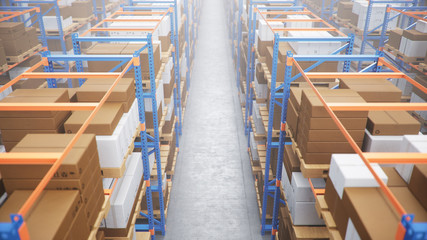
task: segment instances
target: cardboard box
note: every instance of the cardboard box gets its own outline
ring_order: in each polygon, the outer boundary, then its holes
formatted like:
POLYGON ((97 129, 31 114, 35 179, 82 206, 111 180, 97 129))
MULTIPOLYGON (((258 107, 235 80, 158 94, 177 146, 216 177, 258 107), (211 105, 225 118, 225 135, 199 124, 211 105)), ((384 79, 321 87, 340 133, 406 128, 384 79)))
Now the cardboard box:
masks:
POLYGON ((413 29, 411 30, 404 30, 403 33, 402 38, 402 42, 401 44, 406 41, 403 52, 405 56, 412 57, 422 57, 422 58, 426 55, 427 49, 427 33, 423 33, 413 29))
MULTIPOLYGON (((332 118, 319 118, 315 117, 317 118, 306 118, 304 119, 304 123, 308 128, 312 130, 319 129, 323 129, 338 130, 338 128, 332 118)), ((347 130, 355 130, 362 129, 366 128, 367 118, 338 118, 347 130)))
POLYGON ((326 182, 325 191, 325 200, 327 204, 328 208, 331 213, 336 225, 339 232, 342 238, 345 239, 347 227, 349 221, 349 217, 347 212, 344 206, 343 202, 340 198, 333 185, 329 177, 328 177, 326 182))
POLYGON ((27 33, 24 31, 21 35, 15 36, 18 38, 14 39, 10 39, 10 40, 3 38, 3 35, 0 35, 3 41, 3 45, 5 52, 6 56, 18 56, 24 53, 30 49, 29 41, 27 33))
POLYGON ((5 66, 3 65, 7 64, 5 51, 1 39, 0 40, 0 66, 5 66))
POLYGON ((66 235, 64 239, 68 240, 79 239, 87 239, 89 236, 90 232, 90 228, 88 224, 84 209, 82 206, 77 213, 77 214, 70 226, 69 230, 66 234, 66 235))
MULTIPOLYGON (((80 102, 99 102, 106 93, 111 86, 111 84, 99 85, 94 85, 86 83, 76 90, 77 100, 80 102)), ((106 102, 127 102, 128 98, 133 94, 135 94, 135 89, 134 80, 129 78, 122 78, 114 88, 112 92, 106 102)))
MULTIPOLYGON (((58 51, 62 52, 63 51, 61 43, 61 42, 63 42, 58 39, 47 39, 47 42, 49 51, 58 51)), ((65 41, 65 49, 67 52, 73 49, 73 47, 71 35, 66 35, 65 38, 64 43, 65 41)))
POLYGON ((420 122, 413 118, 408 112, 404 111, 370 111, 368 116, 367 129, 372 135, 416 135, 420 130, 420 122))
POLYGON ((50 118, 2 118, 0 121, 0 129, 7 129, 20 130, 25 129, 30 130, 34 129, 45 130, 55 130, 61 127, 65 119, 69 116, 69 112, 58 112, 56 115, 50 118))
POLYGON ((407 185, 405 181, 400 176, 394 167, 382 167, 382 169, 387 176, 388 177, 387 186, 390 187, 406 187, 407 185))
POLYGON ((427 222, 427 210, 421 205, 426 203, 424 198, 424 203, 418 200, 411 192, 408 187, 390 187, 390 189, 394 196, 395 196, 399 203, 401 203, 403 208, 409 213, 415 213, 414 220, 414 222, 427 222))
MULTIPOLYGON (((300 129, 297 134, 299 137, 304 134, 304 139, 310 142, 346 142, 346 140, 344 136, 340 130, 312 130, 308 128, 306 124, 301 124, 302 122, 300 121, 298 126, 300 129)), ((350 134, 354 141, 358 142, 362 142, 364 138, 365 133, 364 130, 348 130, 349 135, 350 134)))
MULTIPOLYGON (((318 90, 327 103, 335 103, 333 102, 342 103, 348 102, 351 103, 365 103, 364 99, 356 92, 351 90, 345 89, 329 90, 331 89, 320 89, 318 90)), ((304 89, 302 97, 301 105, 305 107, 307 113, 306 117, 317 117, 321 118, 330 117, 319 98, 317 96, 312 89, 304 89)), ((366 118, 369 112, 365 111, 335 111, 336 117, 355 118, 366 118)))
POLYGON ((392 47, 396 49, 399 49, 400 46, 403 33, 403 29, 397 28, 396 29, 390 30, 389 33, 389 39, 388 44, 392 47))
POLYGON ((352 12, 351 14, 350 12, 350 22, 353 26, 357 26, 358 24, 359 15, 352 12))
POLYGON ((352 12, 353 4, 354 4, 353 2, 349 2, 339 1, 337 7, 337 16, 342 19, 350 19, 350 16, 352 12))
POLYGON ((271 47, 272 49, 273 45, 273 41, 261 41, 259 37, 258 38, 258 51, 260 55, 261 56, 265 57, 267 55, 268 51, 267 52, 267 47, 271 47))
POLYGON ((378 188, 347 188, 344 190, 343 203, 361 239, 393 239, 396 234, 398 224, 400 221, 400 217, 383 192, 378 188), (369 199, 369 201, 365 200, 369 199))
POLYGON ((2 40, 8 39, 6 40, 11 40, 18 35, 21 35, 25 30, 25 26, 23 22, 10 22, 2 21, 4 22, 0 22, 0 38, 4 39, 2 40))
MULTIPOLYGON (((21 67, 31 67, 35 65, 36 64, 41 61, 41 56, 39 55, 34 55, 32 56, 20 64, 18 65, 21 67)), ((29 79, 32 80, 28 82, 31 82, 35 80, 42 80, 40 79, 29 79)), ((47 80, 45 79, 41 79, 45 81, 47 80)), ((34 89, 37 87, 32 88, 34 89)), ((41 71, 43 70, 41 69, 40 69, 41 71)), ((16 85, 15 83, 14 85, 16 85)))
MULTIPOLYGON (((87 128, 85 133, 93 133, 99 135, 112 135, 119 121, 123 114, 123 103, 115 103, 109 102, 104 104, 93 119, 87 128)), ((70 117, 64 124, 65 129, 67 133, 76 133, 87 119, 91 112, 83 111, 74 111, 70 117)))
MULTIPOLYGON (((161 55, 160 48, 158 44, 153 44, 153 52, 154 72, 156 77, 160 69, 161 65, 161 55)), ((140 53, 141 69, 142 73, 149 73, 148 47, 140 53)), ((129 43, 123 50, 121 54, 126 55, 131 55, 143 47, 143 45, 139 44, 133 44, 129 43)), ((131 76, 134 76, 133 69, 126 74, 131 74, 131 76)))
MULTIPOLYGON (((85 134, 80 137, 55 174, 53 178, 70 178, 75 179, 81 177, 93 154, 97 152, 95 136, 91 134, 85 134)), ((29 134, 23 138, 13 150, 13 152, 61 152, 71 140, 74 135, 72 134, 29 134)), ((4 165, 0 166, 0 171, 3 178, 15 179, 30 178, 42 178, 50 168, 51 164, 43 165, 4 165)))
POLYGON ((427 190, 425 186, 426 186, 427 182, 427 165, 418 164, 414 166, 414 167, 410 181, 408 186, 411 191, 426 210, 427 208, 427 190))
POLYGON ((289 101, 288 103, 286 121, 287 125, 291 132, 292 132, 293 136, 295 139, 296 141, 297 136, 298 118, 299 117, 298 113, 295 108, 293 104, 289 101))
POLYGON ((291 145, 285 145, 284 152, 284 158, 283 160, 286 172, 289 179, 290 182, 291 180, 293 171, 294 172, 300 172, 300 162, 293 150, 291 145))
POLYGON ((70 8, 71 14, 72 17, 73 15, 73 18, 89 18, 93 13, 93 5, 92 1, 88 0, 86 1, 78 0, 80 1, 76 1, 72 2, 71 9, 70 8))
MULTIPOLYGON (((70 6, 59 6, 60 15, 65 19, 71 16, 73 16, 72 13, 72 7, 70 6)), ((52 7, 53 4, 40 4, 42 8, 43 9, 42 12, 44 13, 46 10, 52 7), (45 9, 46 9, 44 12, 43 10, 45 9)), ((56 14, 55 9, 52 9, 52 10, 46 13, 45 16, 56 16, 56 14)))
POLYGON ((386 79, 380 79, 376 78, 372 79, 348 79, 342 78, 339 85, 340 89, 351 89, 355 91, 367 102, 400 102, 402 94, 401 90, 394 85, 386 79))
POLYGON ((159 36, 159 39, 161 43, 161 46, 162 52, 167 52, 169 49, 171 45, 171 33, 169 32, 167 36, 159 36))
MULTIPOLYGON (((26 223, 28 230, 28 232, 32 239, 64 239, 82 204, 80 200, 78 191, 63 191, 48 190, 43 191, 38 201, 33 207, 31 212, 26 217, 26 223)), ((10 214, 18 212, 19 208, 23 205, 26 200, 31 195, 32 191, 15 191, 0 209, 0 218, 2 222, 10 222, 10 214)))
POLYGON ((29 47, 32 48, 39 44, 38 36, 37 35, 36 28, 34 27, 26 27, 25 29, 28 39, 29 43, 29 47))
MULTIPOLYGON (((102 43, 97 43, 92 45, 92 47, 88 48, 86 52, 86 54, 91 55, 118 55, 122 54, 122 52, 127 45, 127 44, 120 43, 122 44, 102 43)), ((121 63, 121 61, 88 61, 88 68, 89 72, 107 72, 111 70, 121 63)), ((124 66, 123 66, 116 68, 115 72, 121 72, 124 66)))

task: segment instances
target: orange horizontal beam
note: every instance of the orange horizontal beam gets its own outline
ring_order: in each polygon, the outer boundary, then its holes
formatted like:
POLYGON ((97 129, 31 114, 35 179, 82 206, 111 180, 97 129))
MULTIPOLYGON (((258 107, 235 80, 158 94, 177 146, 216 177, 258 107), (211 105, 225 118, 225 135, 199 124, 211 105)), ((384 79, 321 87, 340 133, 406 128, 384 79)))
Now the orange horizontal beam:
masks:
POLYGON ((374 110, 379 111, 427 111, 427 103, 403 103, 398 102, 394 103, 328 103, 328 106, 334 111, 370 111, 374 110))
POLYGON ((44 165, 48 164, 52 164, 58 159, 59 159, 62 153, 52 153, 44 152, 46 153, 38 152, 33 153, 25 152, 9 152, 7 153, 0 153, 0 165, 18 165, 37 164, 44 165))
POLYGON ((264 14, 277 15, 299 15, 303 14, 308 15, 312 15, 312 12, 308 11, 279 11, 263 12, 259 11, 260 14, 264 14))
POLYGON ((152 31, 155 29, 153 28, 97 28, 93 29, 88 30, 92 32, 103 31, 152 31))
POLYGON ((94 109, 99 104, 95 103, 0 103, 0 111, 90 111, 94 109))
POLYGON ((80 72, 52 72, 48 73, 42 72, 33 72, 31 73, 25 73, 21 74, 22 79, 23 78, 117 78, 120 74, 119 72, 115 73, 92 72, 88 73, 80 72))
POLYGON ((390 77, 397 78, 404 78, 405 74, 398 72, 390 73, 392 72, 383 73, 379 72, 371 73, 348 72, 339 73, 335 72, 324 72, 320 73, 308 72, 304 74, 309 78, 312 79, 334 78, 392 78, 390 77))
POLYGON ((13 18, 18 16, 23 15, 32 11, 37 11, 38 8, 31 8, 33 9, 29 9, 22 11, 16 12, 12 11, 0 12, 0 14, 4 15, 11 14, 13 15, 5 17, 4 17, 0 19, 0 22, 6 21, 13 18))
POLYGON ((337 31, 337 29, 333 28, 272 28, 273 31, 337 31))
POLYGON ((411 153, 393 152, 395 153, 387 152, 382 153, 376 152, 368 152, 363 154, 371 163, 388 164, 427 164, 427 153, 411 153))
POLYGON ((138 12, 134 11, 136 12, 128 11, 118 11, 117 10, 116 15, 152 15, 165 14, 169 11, 159 12, 138 12))

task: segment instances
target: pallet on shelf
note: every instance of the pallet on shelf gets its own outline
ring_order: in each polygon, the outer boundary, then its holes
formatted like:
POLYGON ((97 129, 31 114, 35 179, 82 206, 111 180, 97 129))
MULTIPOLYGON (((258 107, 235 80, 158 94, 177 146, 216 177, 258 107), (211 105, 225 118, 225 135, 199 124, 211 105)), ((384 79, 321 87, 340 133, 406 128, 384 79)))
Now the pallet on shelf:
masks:
POLYGON ((409 57, 407 56, 403 53, 399 51, 398 51, 396 55, 396 57, 400 58, 400 59, 406 63, 412 63, 423 62, 425 61, 425 57, 409 57))
POLYGON ((338 230, 334 219, 331 213, 328 208, 328 206, 325 200, 324 195, 317 195, 316 197, 316 201, 315 206, 319 217, 323 219, 329 232, 331 240, 342 240, 341 236, 338 230))
POLYGON ((91 16, 84 18, 74 18, 73 16, 73 23, 79 23, 77 24, 82 25, 92 22, 94 19, 95 21, 95 15, 92 14, 91 16))
POLYGON ((43 49, 41 44, 39 44, 31 48, 25 52, 17 56, 6 56, 6 60, 9 65, 10 65, 21 62, 38 52, 42 50, 43 49))
MULTIPOLYGON (((357 35, 359 36, 363 36, 364 34, 364 30, 359 28, 351 23, 352 22, 348 22, 346 25, 349 29, 357 35)), ((368 34, 371 36, 380 36, 381 34, 381 30, 376 30, 371 32, 368 34)))
MULTIPOLYGON (((71 25, 64 28, 63 27, 63 32, 64 36, 67 35, 68 35, 76 31, 80 26, 80 24, 76 22, 73 22, 71 25)), ((46 34, 46 35, 53 36, 58 36, 59 34, 59 30, 45 30, 46 34)), ((37 29, 38 34, 40 33, 39 29, 37 29)))
POLYGON ((100 226, 103 219, 106 218, 110 210, 111 206, 110 199, 110 195, 105 195, 105 199, 100 212, 99 213, 94 225, 91 230, 88 240, 94 240, 96 239, 96 235, 98 231, 100 226))
POLYGON ((344 19, 337 16, 337 14, 333 14, 332 16, 332 20, 339 25, 343 27, 347 27, 347 24, 350 23, 350 19, 344 19))

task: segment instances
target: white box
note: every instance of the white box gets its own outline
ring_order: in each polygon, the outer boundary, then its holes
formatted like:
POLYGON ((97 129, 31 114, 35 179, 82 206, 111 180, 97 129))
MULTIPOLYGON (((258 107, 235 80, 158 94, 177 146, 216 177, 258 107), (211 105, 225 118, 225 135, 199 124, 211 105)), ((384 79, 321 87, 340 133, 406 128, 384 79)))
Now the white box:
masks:
POLYGON ((427 21, 419 20, 416 22, 415 29, 416 30, 423 33, 427 33, 427 21))
MULTIPOLYGON (((55 16, 43 16, 43 23, 46 31, 47 30, 51 30, 56 31, 58 30, 57 17, 55 16)), ((65 19, 64 20, 62 16, 59 16, 62 24, 62 28, 63 30, 73 24, 72 16, 69 17, 65 19)))
MULTIPOLYGON (((344 188, 349 187, 378 187, 379 185, 374 177, 362 160, 357 154, 334 154, 333 153, 329 172, 329 176, 340 198, 342 198, 344 192, 344 188)), ((371 164, 371 166, 383 182, 386 184, 388 180, 387 176, 378 164, 371 164)))
POLYGON ((427 50, 427 41, 415 41, 402 37, 402 40, 405 39, 406 43, 404 52, 403 52, 405 56, 410 57, 425 57, 427 50))
MULTIPOLYGON (((425 135, 405 135, 402 142, 400 150, 402 151, 400 152, 414 152, 427 153, 427 136, 425 135)), ((402 178, 408 183, 409 183, 412 173, 414 165, 412 164, 399 164, 396 168, 397 171, 402 178)))
POLYGON ((292 197, 293 195, 292 187, 288 177, 287 172, 285 168, 285 166, 282 162, 282 174, 281 185, 284 191, 285 195, 285 197, 288 201, 289 202, 293 201, 292 197))
MULTIPOLYGON (((313 23, 315 22, 309 21, 305 22, 287 22, 286 25, 287 28, 313 28, 313 23)), ((287 19, 312 19, 307 15, 289 15, 288 14, 287 19)))
MULTIPOLYGON (((294 201, 299 202, 315 202, 314 194, 313 193, 309 182, 307 178, 304 178, 304 177, 301 172, 293 172, 292 175, 291 187, 292 187, 294 197, 294 201)), ((321 178, 312 178, 312 183, 315 188, 325 188, 325 181, 321 178)))
POLYGON ((292 220, 294 225, 324 225, 324 220, 319 218, 315 207, 315 202, 295 202, 291 208, 290 209, 292 220))
POLYGON ((363 146, 363 150, 366 152, 396 152, 396 149, 400 149, 403 140, 403 136, 375 136, 371 135, 369 131, 365 129, 365 136, 363 146))

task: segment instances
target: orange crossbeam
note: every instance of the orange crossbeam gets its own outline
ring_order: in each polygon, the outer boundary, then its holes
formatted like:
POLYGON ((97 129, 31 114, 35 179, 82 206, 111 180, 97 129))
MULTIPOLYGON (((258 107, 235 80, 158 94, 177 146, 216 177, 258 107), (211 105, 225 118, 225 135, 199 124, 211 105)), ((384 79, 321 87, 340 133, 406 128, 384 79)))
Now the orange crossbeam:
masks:
POLYGON ((259 13, 261 14, 278 15, 302 15, 300 14, 307 15, 312 15, 312 12, 308 11, 280 11, 262 12, 258 10, 259 13))
POLYGON ((104 22, 156 22, 161 21, 160 19, 105 19, 104 22))
POLYGON ((407 12, 390 7, 390 8, 386 9, 388 10, 392 10, 408 16, 415 18, 419 20, 426 20, 423 17, 419 16, 416 15, 427 15, 427 11, 413 11, 407 12))
POLYGON ((272 22, 321 22, 324 20, 320 19, 267 19, 267 21, 272 22))
POLYGON ((5 17, 1 18, 0 21, 1 22, 6 21, 13 18, 18 16, 23 15, 32 11, 36 11, 36 8, 32 8, 34 9, 23 10, 25 11, 14 12, 12 11, 4 12, 0 12, 0 14, 4 15, 11 14, 12 14, 12 15, 5 17))
POLYGON ((387 152, 367 152, 362 154, 372 163, 387 164, 427 164, 427 153, 419 153, 397 152, 393 152, 395 153, 387 152))
POLYGON ((131 12, 125 11, 116 11, 117 15, 153 15, 166 14, 167 12, 168 11, 162 12, 138 12, 134 11, 136 12, 129 11, 131 12))
POLYGON ((402 72, 396 73, 398 72, 390 73, 391 72, 385 73, 369 73, 349 72, 338 72, 340 73, 334 72, 328 72, 314 73, 308 72, 304 74, 311 79, 315 79, 334 78, 392 78, 390 77, 397 78, 404 78, 405 74, 401 73, 402 72))
MULTIPOLYGON (((1 87, 0 88, 0 92, 4 92, 3 91, 11 86, 17 82, 21 79, 23 78, 22 74, 7 83, 1 87)), ((43 65, 43 64, 45 61, 46 60, 42 60, 23 73, 23 74, 31 72, 43 65)))
POLYGON ((15 165, 38 164, 42 165, 51 164, 55 163, 56 160, 60 158, 62 153, 50 153, 46 152, 46 153, 37 152, 33 153, 25 152, 8 152, 6 153, 0 153, 0 165, 15 165))
POLYGON ((90 111, 95 109, 95 107, 99 104, 95 103, 0 103, 0 111, 90 111))
POLYGON ((121 74, 117 72, 115 73, 105 73, 97 72, 99 73, 93 72, 63 72, 51 72, 47 73, 43 72, 34 72, 30 73, 25 73, 21 74, 21 78, 116 78, 121 74))
POLYGON ((390 111, 427 111, 427 103, 403 103, 398 102, 394 103, 328 103, 328 106, 334 111, 390 111))

